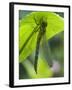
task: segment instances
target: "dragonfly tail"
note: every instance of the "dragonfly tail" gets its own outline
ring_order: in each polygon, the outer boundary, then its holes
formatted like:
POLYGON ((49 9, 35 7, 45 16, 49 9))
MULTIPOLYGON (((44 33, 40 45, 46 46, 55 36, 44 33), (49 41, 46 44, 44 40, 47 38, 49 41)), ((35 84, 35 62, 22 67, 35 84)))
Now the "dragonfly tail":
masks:
POLYGON ((40 44, 41 36, 39 36, 37 41, 36 50, 35 57, 34 68, 37 75, 37 69, 38 61, 39 49, 40 44))
POLYGON ((39 49, 39 45, 37 45, 37 47, 35 57, 34 68, 37 75, 37 69, 38 59, 39 49))
POLYGON ((34 68, 37 75, 37 59, 34 64, 34 68))

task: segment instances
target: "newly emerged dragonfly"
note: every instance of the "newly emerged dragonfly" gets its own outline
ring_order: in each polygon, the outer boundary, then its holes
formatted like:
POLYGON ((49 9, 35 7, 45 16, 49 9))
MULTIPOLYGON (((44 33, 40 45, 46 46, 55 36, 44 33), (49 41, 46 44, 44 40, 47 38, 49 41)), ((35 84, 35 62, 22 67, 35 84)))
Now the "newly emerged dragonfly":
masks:
POLYGON ((36 24, 36 26, 33 30, 29 37, 28 37, 26 41, 23 45, 19 52, 20 55, 22 51, 25 47, 30 39, 34 33, 38 32, 37 40, 36 45, 35 57, 34 68, 36 73, 37 73, 37 69, 38 59, 39 53, 40 43, 42 39, 46 32, 47 22, 46 18, 45 17, 41 17, 38 23, 36 19, 34 16, 34 20, 36 24))

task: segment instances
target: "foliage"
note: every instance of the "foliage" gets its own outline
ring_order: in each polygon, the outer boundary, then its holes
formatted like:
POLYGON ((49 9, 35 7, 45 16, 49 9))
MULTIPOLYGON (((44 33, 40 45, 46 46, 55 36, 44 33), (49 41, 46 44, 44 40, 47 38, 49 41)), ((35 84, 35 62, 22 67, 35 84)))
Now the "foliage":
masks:
MULTIPOLYGON (((34 18, 34 16, 37 20, 38 21, 39 21, 41 17, 46 17, 47 19, 47 23, 46 34, 46 38, 47 40, 51 38, 57 34, 58 33, 64 30, 64 25, 63 18, 62 18, 58 15, 54 13, 50 12, 33 12, 29 14, 27 16, 21 20, 20 21, 20 25, 19 32, 20 36, 19 41, 19 51, 21 49, 23 45, 26 41, 27 39, 30 35, 36 26, 36 24, 34 18)), ((34 33, 29 41, 25 47, 24 49, 23 47, 22 53, 20 55, 20 59, 19 59, 21 63, 23 60, 24 60, 35 50, 36 46, 37 34, 39 33, 34 33)))
MULTIPOLYGON (((60 36, 62 37, 59 36, 60 32, 62 32, 64 29, 64 21, 62 17, 55 13, 51 12, 29 12, 29 15, 27 12, 27 15, 20 19, 19 26, 19 52, 22 48, 22 52, 20 53, 19 54, 19 61, 22 66, 22 69, 19 70, 19 74, 20 78, 19 76, 20 79, 25 78, 44 78, 51 77, 53 76, 53 72, 50 69, 49 65, 49 61, 50 60, 47 61, 44 57, 44 55, 43 57, 41 53, 39 56, 37 68, 38 68, 37 75, 35 72, 33 63, 34 61, 34 53, 36 48, 36 44, 38 33, 38 32, 33 33, 33 34, 29 40, 27 40, 28 38, 35 29, 36 26, 37 28, 37 24, 43 16, 45 18, 47 19, 46 35, 46 40, 48 44, 49 42, 50 46, 52 45, 50 41, 52 41, 54 44, 55 40, 52 39, 58 35, 59 39, 57 40, 61 39, 62 42, 63 40, 62 36, 64 35, 60 36), (21 75, 20 75, 23 70, 26 72, 24 73, 21 75), (26 44, 23 48, 23 46, 26 42, 26 44), (35 20, 36 18, 36 22, 35 20), (29 76, 26 76, 27 75, 29 76)), ((53 53, 53 55, 57 57, 56 59, 61 60, 62 60, 63 63, 63 58, 61 58, 63 54, 60 53, 63 53, 63 47, 60 46, 60 50, 58 46, 57 47, 56 49, 53 45, 52 47, 50 47, 53 53), (58 51, 61 50, 60 52, 58 51)), ((44 52, 45 49, 42 48, 41 52, 44 52)), ((49 53, 48 53, 47 52, 48 60, 49 58, 48 54, 49 56, 49 53)), ((41 44, 42 46, 42 42, 41 40, 41 44)), ((63 73, 63 69, 62 67, 62 71, 63 73)), ((52 57, 51 54, 50 57, 52 57)), ((47 48, 46 49, 47 51, 47 48)))

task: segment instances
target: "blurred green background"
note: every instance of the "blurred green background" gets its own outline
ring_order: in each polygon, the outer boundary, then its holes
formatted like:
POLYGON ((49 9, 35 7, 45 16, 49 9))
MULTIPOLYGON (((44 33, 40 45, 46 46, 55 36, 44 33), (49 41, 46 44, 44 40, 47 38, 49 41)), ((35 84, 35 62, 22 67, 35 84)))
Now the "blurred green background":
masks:
MULTIPOLYGON (((19 79, 25 79, 40 78, 44 78, 59 77, 63 77, 64 75, 64 32, 63 31, 59 33, 54 36, 53 38, 49 39, 49 41, 45 44, 47 44, 46 48, 50 51, 46 52, 46 50, 44 46, 46 45, 44 45, 40 48, 41 56, 44 55, 46 60, 46 62, 43 57, 40 57, 44 60, 43 61, 39 59, 38 63, 40 63, 42 64, 38 67, 40 67, 39 72, 38 74, 35 73, 33 64, 34 62, 34 58, 35 50, 29 57, 28 55, 27 59, 20 63, 19 64, 19 79), (54 72, 52 71, 50 65, 49 67, 48 63, 54 64, 53 63, 52 61, 54 60, 55 60, 59 63, 60 67, 60 68, 59 72, 54 72), (51 62, 47 61, 48 58, 52 60, 51 62)), ((19 20, 23 20, 21 19, 26 18, 24 17, 32 12, 33 11, 28 11, 20 10, 19 13, 19 20)), ((64 13, 62 12, 54 12, 59 15, 63 18, 64 18, 64 13)))

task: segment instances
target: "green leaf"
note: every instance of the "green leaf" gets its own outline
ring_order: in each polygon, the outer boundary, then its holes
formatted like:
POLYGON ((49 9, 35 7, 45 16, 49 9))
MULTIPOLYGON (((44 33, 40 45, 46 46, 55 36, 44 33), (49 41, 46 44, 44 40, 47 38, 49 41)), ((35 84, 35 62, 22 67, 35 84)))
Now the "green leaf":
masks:
POLYGON ((37 78, 46 78, 54 76, 53 75, 53 73, 49 67, 47 62, 42 56, 42 59, 40 55, 38 62, 37 69, 37 78))
POLYGON ((20 63, 21 62, 27 58, 28 56, 32 54, 36 47, 37 36, 38 32, 34 33, 33 34, 31 38, 30 37, 30 41, 29 39, 27 43, 27 40, 28 38, 33 31, 34 29, 37 25, 36 22, 37 22, 38 23, 42 17, 45 17, 47 20, 46 37, 47 40, 51 38, 57 34, 64 30, 64 23, 63 18, 56 14, 52 12, 33 12, 29 14, 21 20, 20 19, 20 23, 19 27, 20 25, 19 30, 19 51, 22 49, 22 52, 20 53, 19 58, 20 63), (23 46, 26 42, 26 44, 24 48, 21 47, 23 47, 23 46), (35 23, 34 17, 36 20, 36 21, 35 23))
POLYGON ((26 60, 22 63, 26 70, 29 76, 29 77, 33 79, 34 78, 48 78, 53 76, 53 73, 49 67, 47 61, 42 58, 41 60, 41 57, 39 57, 38 61, 38 65, 37 69, 38 67, 37 75, 34 69, 34 66, 28 61, 30 60, 26 60))

